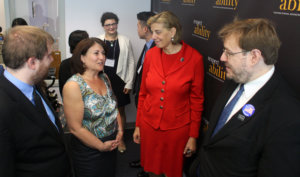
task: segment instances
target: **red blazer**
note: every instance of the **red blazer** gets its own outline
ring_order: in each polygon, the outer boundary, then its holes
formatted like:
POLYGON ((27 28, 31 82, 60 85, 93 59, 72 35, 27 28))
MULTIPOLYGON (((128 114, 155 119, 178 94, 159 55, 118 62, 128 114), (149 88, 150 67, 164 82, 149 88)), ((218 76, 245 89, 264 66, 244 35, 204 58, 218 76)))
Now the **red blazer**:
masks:
POLYGON ((182 127, 188 124, 190 125, 190 137, 198 137, 201 117, 202 116, 204 97, 203 88, 204 72, 202 55, 194 49, 183 42, 182 43, 182 56, 178 58, 168 71, 167 73, 164 73, 161 59, 163 50, 160 48, 154 47, 147 52, 145 58, 140 92, 139 93, 138 109, 137 114, 136 126, 139 127, 140 122, 144 121, 154 128, 164 130, 174 129, 182 127))

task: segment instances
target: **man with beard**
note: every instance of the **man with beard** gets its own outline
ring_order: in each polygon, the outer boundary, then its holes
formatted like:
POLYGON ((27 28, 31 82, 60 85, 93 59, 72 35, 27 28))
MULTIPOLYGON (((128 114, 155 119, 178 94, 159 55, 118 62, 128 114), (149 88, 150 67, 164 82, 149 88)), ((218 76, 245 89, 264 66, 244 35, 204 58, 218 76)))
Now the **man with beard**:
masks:
POLYGON ((226 25, 219 31, 219 35, 223 41, 224 47, 221 61, 225 63, 227 80, 225 81, 223 89, 211 113, 209 127, 205 135, 198 157, 193 164, 191 172, 195 173, 191 176, 206 177, 221 177, 247 176, 255 177, 259 176, 268 177, 293 177, 300 176, 300 118, 299 113, 300 105, 299 101, 284 80, 274 65, 277 61, 280 42, 274 27, 267 19, 247 19, 245 20, 236 20, 232 23, 226 25))
POLYGON ((0 161, 0 176, 11 177, 65 177, 69 176, 69 161, 67 156, 63 139, 63 132, 58 118, 48 101, 40 90, 38 84, 47 76, 49 67, 53 60, 52 53, 53 38, 46 32, 36 27, 30 26, 17 26, 9 30, 5 37, 5 42, 3 46, 3 60, 6 68, 0 78, 0 161))

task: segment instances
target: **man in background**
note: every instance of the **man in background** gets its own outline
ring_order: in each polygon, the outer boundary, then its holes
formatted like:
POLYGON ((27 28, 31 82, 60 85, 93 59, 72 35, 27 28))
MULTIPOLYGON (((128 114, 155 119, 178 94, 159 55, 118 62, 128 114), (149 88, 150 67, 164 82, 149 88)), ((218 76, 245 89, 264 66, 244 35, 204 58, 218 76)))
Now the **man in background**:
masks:
POLYGON ((192 176, 205 177, 261 176, 266 177, 295 177, 300 176, 300 115, 299 117, 300 104, 294 93, 290 88, 274 66, 278 59, 278 51, 280 47, 280 41, 273 25, 267 19, 248 19, 244 20, 237 20, 225 26, 219 31, 219 35, 223 41, 224 47, 221 61, 226 65, 226 76, 228 80, 225 81, 223 90, 215 104, 209 120, 210 124, 205 136, 197 160, 193 163, 194 173, 192 176))
POLYGON ((150 17, 156 15, 152 12, 141 12, 137 14, 138 23, 137 21, 137 28, 138 34, 140 39, 144 39, 146 43, 145 44, 138 61, 136 69, 136 75, 134 85, 133 94, 135 94, 135 103, 136 107, 138 103, 138 98, 140 87, 142 76, 143 67, 144 59, 146 52, 151 48, 155 46, 155 44, 153 41, 152 36, 152 32, 150 28, 147 24, 147 21, 150 17))
POLYGON ((6 68, 0 78, 0 161, 0 176, 11 177, 19 176, 26 177, 69 177, 70 167, 65 147, 61 125, 56 115, 49 102, 40 90, 38 85, 47 76, 49 67, 53 59, 52 54, 53 37, 46 32, 36 27, 30 26, 16 26, 8 31, 5 37, 5 42, 3 46, 3 60, 6 68))
MULTIPOLYGON (((59 90, 62 97, 62 91, 63 87, 68 79, 72 76, 71 69, 71 58, 70 58, 63 60, 59 68, 59 90)), ((68 42, 69 44, 70 49, 70 53, 73 54, 73 52, 76 46, 80 41, 89 37, 88 33, 86 31, 78 30, 74 30, 69 36, 68 42)))
MULTIPOLYGON (((138 61, 136 69, 135 79, 133 89, 133 94, 135 94, 135 104, 137 108, 140 87, 142 76, 143 67, 144 59, 146 52, 151 48, 155 46, 155 44, 153 41, 152 36, 152 32, 150 28, 147 24, 147 21, 150 17, 156 15, 152 12, 141 12, 137 14, 138 23, 137 21, 137 28, 138 34, 140 39, 144 39, 146 43, 145 44, 138 61)), ((131 161, 129 165, 134 168, 140 168, 140 160, 135 160, 137 161, 131 161)), ((147 177, 148 175, 147 173, 142 170, 136 175, 139 177, 147 177)))
POLYGON ((12 23, 11 27, 20 26, 25 25, 23 26, 28 25, 25 19, 21 18, 15 18, 12 22, 12 23))

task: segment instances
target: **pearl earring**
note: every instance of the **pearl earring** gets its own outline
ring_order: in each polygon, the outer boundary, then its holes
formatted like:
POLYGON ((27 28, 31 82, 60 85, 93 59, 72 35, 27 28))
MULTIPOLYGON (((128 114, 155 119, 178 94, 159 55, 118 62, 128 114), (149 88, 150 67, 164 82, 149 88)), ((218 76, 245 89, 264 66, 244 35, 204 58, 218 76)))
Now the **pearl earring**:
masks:
POLYGON ((174 37, 171 37, 171 41, 174 42, 174 37))

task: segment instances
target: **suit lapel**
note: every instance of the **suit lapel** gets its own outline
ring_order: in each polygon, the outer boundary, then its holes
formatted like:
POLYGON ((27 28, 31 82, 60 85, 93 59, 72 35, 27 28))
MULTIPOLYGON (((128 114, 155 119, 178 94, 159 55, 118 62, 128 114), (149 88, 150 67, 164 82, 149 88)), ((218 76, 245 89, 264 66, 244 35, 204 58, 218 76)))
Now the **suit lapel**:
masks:
MULTIPOLYGON (((137 67, 137 71, 141 65, 142 60, 144 52, 146 49, 146 44, 145 44, 143 49, 140 55, 137 65, 136 69, 137 67)), ((153 41, 149 49, 147 50, 149 50, 155 46, 155 42, 153 41)), ((142 73, 142 71, 139 72, 142 73)), ((146 56, 146 53, 145 54, 146 56)))
POLYGON ((47 105, 51 110, 55 118, 55 122, 56 126, 53 124, 51 120, 47 117, 51 124, 50 124, 53 130, 56 130, 54 131, 60 134, 64 133, 63 132, 61 124, 56 112, 53 108, 50 102, 46 96, 44 94, 40 88, 38 86, 38 90, 40 94, 46 103, 47 105))
POLYGON ((162 60, 163 50, 160 48, 155 48, 155 50, 160 50, 157 52, 152 52, 158 56, 154 56, 152 59, 154 60, 155 58, 155 62, 153 61, 155 69, 156 69, 157 73, 159 73, 160 76, 164 78, 176 71, 182 67, 186 64, 187 64, 190 59, 192 55, 192 48, 187 47, 187 46, 183 41, 182 43, 182 47, 184 47, 180 50, 185 52, 181 54, 179 58, 177 58, 177 59, 167 72, 168 73, 164 73, 163 67, 162 64, 162 60))
MULTIPOLYGON (((238 85, 232 81, 228 80, 226 81, 225 82, 222 91, 219 96, 215 103, 214 107, 209 120, 209 128, 207 131, 207 136, 205 136, 204 142, 209 142, 210 139, 218 121, 222 111, 227 102, 231 95, 238 85)), ((220 133, 221 129, 215 136, 220 133)))
MULTIPOLYGON (((143 71, 143 66, 141 69, 140 68, 142 59, 146 45, 145 45, 142 51, 137 64, 136 71, 136 75, 133 87, 133 91, 134 95, 136 93, 138 94, 141 82, 142 73, 143 71), (138 74, 138 72, 139 68, 140 70, 140 71, 138 74)), ((153 41, 151 45, 149 50, 155 46, 155 42, 153 41)), ((146 53, 145 54, 146 56, 146 53)))
POLYGON ((140 68, 143 55, 146 48, 146 44, 145 44, 140 56, 137 64, 137 70, 140 68))
POLYGON ((161 48, 155 48, 155 50, 160 50, 157 52, 153 52, 154 56, 155 57, 151 58, 152 61, 150 62, 154 65, 153 66, 159 75, 163 78, 165 78, 165 75, 163 70, 162 61, 162 52, 163 52, 161 48), (156 55, 158 56, 155 56, 156 55))
POLYGON ((58 131, 49 118, 42 114, 37 111, 32 103, 25 97, 25 99, 24 98, 20 98, 18 101, 19 107, 20 107, 20 111, 24 114, 26 118, 30 119, 33 123, 37 125, 55 137, 57 137, 59 136, 59 132, 58 131), (26 98, 28 100, 25 100, 26 98))
POLYGON ((183 41, 182 43, 182 49, 180 50, 181 54, 180 53, 179 58, 177 58, 173 64, 167 72, 166 74, 165 72, 166 77, 171 74, 173 73, 185 65, 190 59, 192 55, 192 51, 191 48, 187 47, 187 46, 183 41), (184 53, 181 52, 184 51, 184 53))
MULTIPOLYGON (((275 72, 268 82, 259 90, 258 91, 246 104, 250 104, 255 108, 255 112, 251 116, 247 117, 243 112, 242 108, 234 115, 215 136, 211 138, 211 143, 212 143, 219 140, 224 138, 230 134, 233 131, 237 129, 241 126, 248 123, 251 119, 255 119, 256 115, 260 112, 266 103, 271 97, 273 93, 274 88, 278 86, 278 74, 275 72)), ((215 127, 217 122, 219 118, 213 120, 213 127, 215 127)), ((223 108, 226 103, 226 101, 223 105, 223 108)), ((210 131, 210 133, 212 132, 214 128, 210 131)), ((229 98, 225 99, 228 100, 229 98)), ((222 110, 221 108, 220 113, 222 110)), ((231 95, 230 93, 229 96, 231 95)))

